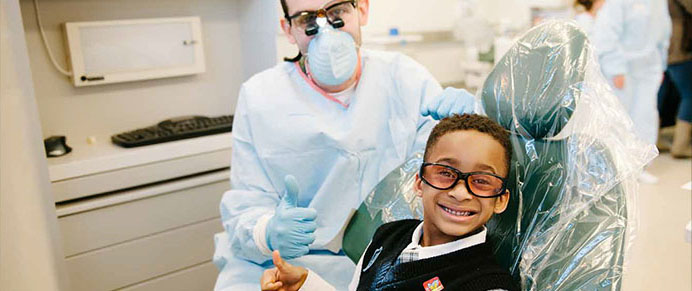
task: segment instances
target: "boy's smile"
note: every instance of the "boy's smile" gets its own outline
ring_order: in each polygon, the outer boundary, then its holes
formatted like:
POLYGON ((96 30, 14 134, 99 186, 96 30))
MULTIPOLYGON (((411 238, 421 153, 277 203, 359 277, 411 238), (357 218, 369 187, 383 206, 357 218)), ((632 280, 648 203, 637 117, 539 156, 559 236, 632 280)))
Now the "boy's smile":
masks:
MULTIPOLYGON (((487 223, 493 214, 503 212, 508 204, 509 192, 505 190, 505 194, 494 198, 480 198, 469 193, 463 179, 458 182, 453 188, 446 190, 438 190, 425 183, 417 175, 415 185, 417 195, 423 199, 424 215, 422 246, 438 245, 456 240, 460 237, 470 234, 487 223)), ((427 158, 426 162, 444 164, 455 168, 463 172, 476 172, 480 171, 506 177, 507 173, 504 147, 490 135, 474 130, 461 130, 448 133, 440 137, 427 158)))
POLYGON ((478 213, 478 211, 474 210, 469 207, 458 207, 451 205, 454 203, 446 203, 442 202, 437 205, 450 217, 450 219, 462 222, 470 220, 474 215, 478 213))

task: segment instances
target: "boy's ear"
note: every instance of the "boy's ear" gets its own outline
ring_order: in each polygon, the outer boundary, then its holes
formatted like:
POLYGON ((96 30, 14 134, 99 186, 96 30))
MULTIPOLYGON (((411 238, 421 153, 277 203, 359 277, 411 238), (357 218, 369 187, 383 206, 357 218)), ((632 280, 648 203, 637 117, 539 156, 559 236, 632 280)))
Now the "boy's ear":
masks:
POLYGON ((419 174, 416 174, 414 183, 414 187, 413 187, 416 193, 416 196, 421 197, 422 197, 422 181, 419 176, 419 174))
POLYGON ((506 189, 504 194, 500 196, 497 197, 495 203, 494 212, 495 214, 499 214, 505 211, 508 205, 508 204, 510 197, 510 190, 506 189))

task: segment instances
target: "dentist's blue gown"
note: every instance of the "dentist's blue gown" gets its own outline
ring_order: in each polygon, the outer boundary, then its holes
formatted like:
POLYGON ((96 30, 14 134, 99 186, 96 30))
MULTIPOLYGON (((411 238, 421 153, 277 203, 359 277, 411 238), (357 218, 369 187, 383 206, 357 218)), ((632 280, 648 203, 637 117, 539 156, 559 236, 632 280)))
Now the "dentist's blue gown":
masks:
POLYGON ((442 91, 439 84, 426 69, 408 57, 398 53, 370 51, 361 49, 362 73, 349 106, 344 106, 331 99, 312 84, 295 63, 284 62, 254 76, 242 85, 234 118, 231 171, 231 190, 225 193, 220 205, 221 217, 225 231, 216 235, 214 261, 220 270, 215 290, 259 290, 259 280, 263 271, 272 266, 270 253, 260 251, 258 241, 264 240, 262 226, 273 213, 285 191, 284 176, 290 174, 295 176, 300 186, 299 206, 317 209, 316 241, 311 245, 309 255, 288 261, 293 264, 310 268, 339 289, 346 288, 352 276, 355 265, 342 253, 327 251, 327 244, 334 239, 346 222, 350 209, 357 209, 364 198, 381 179, 414 152, 422 151, 435 121, 420 116, 420 108, 442 91))

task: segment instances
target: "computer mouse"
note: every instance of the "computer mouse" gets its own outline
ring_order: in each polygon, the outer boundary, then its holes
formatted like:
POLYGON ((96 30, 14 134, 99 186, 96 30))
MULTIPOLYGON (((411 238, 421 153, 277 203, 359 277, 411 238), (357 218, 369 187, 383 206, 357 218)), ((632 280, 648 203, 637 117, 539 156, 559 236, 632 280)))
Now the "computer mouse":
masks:
POLYGON ((44 144, 47 157, 58 157, 66 154, 71 152, 72 148, 67 145, 65 136, 52 136, 45 139, 44 144))

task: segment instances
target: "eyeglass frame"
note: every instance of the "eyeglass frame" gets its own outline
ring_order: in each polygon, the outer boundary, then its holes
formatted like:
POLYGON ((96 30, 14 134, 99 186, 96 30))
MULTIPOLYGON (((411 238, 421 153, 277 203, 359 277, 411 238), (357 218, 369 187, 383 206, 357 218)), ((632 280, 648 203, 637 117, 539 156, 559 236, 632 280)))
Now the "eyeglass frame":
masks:
POLYGON ((455 168, 448 165, 436 163, 432 163, 424 162, 421 166, 419 170, 419 175, 420 179, 428 185, 438 190, 447 190, 455 188, 461 179, 463 179, 465 186, 467 190, 470 194, 479 198, 493 198, 501 196, 505 194, 507 189, 507 183, 506 178, 501 177, 497 175, 487 172, 479 171, 469 172, 465 173, 455 168), (502 181, 502 187, 498 194, 490 196, 481 196, 473 192, 470 187, 468 182, 468 178, 473 175, 479 175, 479 174, 492 176, 497 178, 502 181), (425 166, 430 166, 430 165, 443 167, 453 171, 457 176, 455 180, 452 185, 446 188, 441 188, 433 185, 423 177, 423 170, 425 166))
POLYGON ((357 8, 358 0, 346 0, 344 1, 340 1, 328 6, 328 7, 319 9, 314 11, 308 11, 306 10, 297 12, 290 16, 286 13, 284 17, 288 22, 291 27, 292 25, 292 20, 304 14, 314 14, 319 17, 319 15, 324 15, 331 24, 332 19, 331 21, 327 16, 327 10, 342 4, 349 3, 353 6, 354 9, 357 8))

